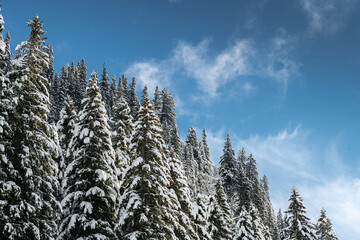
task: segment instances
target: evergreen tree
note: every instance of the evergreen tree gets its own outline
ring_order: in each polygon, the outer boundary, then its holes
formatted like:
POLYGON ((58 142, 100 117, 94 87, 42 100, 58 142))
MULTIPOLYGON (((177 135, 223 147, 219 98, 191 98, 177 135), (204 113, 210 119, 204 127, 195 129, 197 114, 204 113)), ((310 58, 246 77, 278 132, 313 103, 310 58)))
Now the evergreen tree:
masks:
POLYGON ((285 231, 287 227, 287 225, 282 214, 282 212, 280 208, 277 215, 277 225, 279 232, 279 239, 282 240, 286 240, 287 238, 286 231, 285 231))
POLYGON ((134 76, 130 85, 130 89, 128 95, 128 100, 129 106, 131 110, 131 115, 135 120, 140 107, 140 105, 136 92, 136 81, 134 76))
POLYGON ((321 214, 317 222, 316 229, 317 240, 337 240, 339 239, 336 234, 333 228, 331 221, 328 217, 324 208, 321 210, 321 214))
MULTIPOLYGON (((238 164, 238 172, 236 176, 235 181, 234 198, 230 200, 233 202, 233 206, 235 206, 234 213, 235 211, 235 216, 238 216, 241 212, 244 206, 246 210, 250 211, 251 201, 251 185, 249 180, 245 173, 245 171, 243 167, 243 164, 238 164)), ((245 152, 242 153, 245 154, 245 152)))
POLYGON ((116 103, 117 99, 117 92, 116 79, 115 74, 114 74, 111 81, 109 95, 109 106, 110 112, 108 113, 110 117, 113 117, 113 109, 116 103))
POLYGON ((70 142, 74 135, 76 123, 77 123, 77 115, 75 107, 73 102, 70 96, 67 96, 64 102, 64 106, 60 113, 60 119, 57 123, 57 129, 59 138, 59 142, 61 151, 61 156, 59 164, 58 162, 59 168, 59 172, 58 177, 62 187, 64 183, 63 184, 65 170, 71 161, 72 157, 71 152, 72 154, 70 142))
POLYGON ((300 240, 313 240, 317 239, 314 229, 314 225, 310 222, 309 218, 305 215, 307 211, 305 206, 302 198, 296 190, 294 187, 289 198, 289 205, 287 210, 289 226, 287 227, 286 232, 289 238, 289 239, 300 240))
POLYGON ((114 114, 113 119, 113 133, 112 140, 115 152, 115 161, 116 165, 120 172, 118 177, 121 182, 122 180, 122 175, 124 171, 126 166, 130 165, 130 151, 129 149, 130 145, 130 141, 133 130, 132 118, 130 114, 130 109, 127 104, 126 100, 121 96, 116 103, 113 110, 114 114))
POLYGON ((78 64, 77 67, 77 95, 75 99, 74 100, 75 105, 77 109, 78 110, 79 110, 81 106, 81 102, 85 93, 87 84, 87 67, 83 58, 78 64))
POLYGON ((253 204, 249 213, 252 219, 252 227, 254 234, 254 239, 263 240, 271 240, 271 236, 268 227, 265 226, 262 220, 259 212, 253 204))
POLYGON ((119 81, 117 86, 117 90, 116 97, 117 95, 117 100, 121 98, 121 97, 125 99, 126 100, 126 98, 125 98, 123 92, 124 94, 123 86, 122 77, 119 77, 119 78, 118 82, 119 81))
POLYGON ((2 230, 2 238, 7 239, 54 239, 57 234, 57 228, 56 219, 59 208, 59 204, 56 199, 59 184, 56 178, 57 170, 56 162, 53 160, 57 155, 55 133, 55 129, 47 123, 47 119, 50 109, 50 104, 48 91, 49 85, 48 79, 43 76, 43 70, 47 68, 49 63, 49 57, 46 48, 42 22, 37 15, 27 23, 32 29, 27 41, 19 48, 17 56, 20 63, 26 65, 26 69, 22 73, 23 74, 17 83, 19 98, 16 107, 16 118, 13 123, 16 127, 12 142, 15 150, 11 157, 13 169, 11 175, 7 176, 9 181, 13 182, 11 191, 17 192, 8 201, 3 211, 7 217, 5 226, 2 230))
POLYGON ((53 47, 48 43, 47 47, 46 52, 47 53, 49 57, 49 61, 48 68, 45 68, 44 71, 44 77, 47 78, 50 83, 51 84, 52 84, 54 76, 54 56, 53 47))
POLYGON ((150 103, 146 87, 145 88, 143 94, 142 104, 139 111, 131 146, 132 158, 129 166, 125 172, 124 180, 123 184, 124 192, 120 200, 119 234, 121 239, 178 239, 175 233, 175 222, 177 218, 172 212, 179 211, 178 204, 174 204, 169 188, 170 184, 170 168, 167 161, 166 154, 166 148, 161 136, 162 132, 158 117, 153 107, 150 103))
POLYGON ((184 166, 185 174, 187 178, 189 187, 191 191, 191 194, 192 198, 195 198, 199 192, 198 191, 197 176, 198 178, 198 167, 196 162, 194 158, 194 154, 193 147, 191 144, 187 143, 184 148, 183 161, 184 166))
POLYGON ((20 193, 20 186, 11 180, 13 176, 19 174, 14 168, 11 156, 13 154, 12 147, 13 130, 11 124, 11 116, 13 112, 13 102, 12 98, 13 94, 10 84, 10 80, 7 76, 7 70, 10 68, 8 59, 6 46, 2 36, 2 32, 4 29, 4 23, 3 17, 0 13, 0 239, 5 239, 8 234, 5 232, 11 231, 12 223, 7 224, 11 217, 11 213, 8 206, 13 198, 20 193))
POLYGON ((192 204, 190 198, 190 194, 189 190, 183 170, 183 166, 176 153, 172 150, 169 157, 170 175, 171 179, 170 184, 170 188, 173 193, 174 197, 173 201, 179 202, 179 210, 174 212, 177 217, 175 235, 180 239, 198 239, 198 236, 196 232, 196 228, 194 220, 195 217, 193 213, 192 204))
POLYGON ((204 199, 206 199, 206 195, 198 194, 196 201, 193 205, 195 217, 195 228, 197 233, 200 240, 212 240, 211 236, 210 235, 207 230, 207 215, 206 211, 207 207, 206 207, 204 199))
POLYGON ((55 74, 50 90, 51 109, 50 112, 49 118, 49 122, 55 122, 59 121, 60 117, 60 115, 59 115, 66 97, 66 89, 58 75, 59 74, 55 74))
POLYGON ((123 74, 121 78, 122 78, 122 86, 121 88, 122 92, 121 97, 122 95, 127 102, 130 107, 129 103, 130 105, 129 98, 128 83, 127 79, 124 74, 123 74))
POLYGON ((98 84, 97 74, 93 72, 82 103, 82 109, 79 113, 79 120, 75 130, 75 134, 70 143, 73 153, 73 159, 67 167, 65 173, 64 197, 62 201, 63 211, 63 217, 61 222, 59 239, 115 239, 115 234, 113 231, 114 224, 116 219, 115 206, 118 194, 118 187, 117 180, 115 176, 116 169, 114 161, 114 154, 105 106, 102 99, 98 84))
POLYGON ((106 107, 107 112, 109 115, 110 111, 110 85, 109 81, 110 81, 108 74, 107 67, 106 69, 106 64, 104 61, 103 67, 103 71, 101 80, 99 84, 102 96, 102 99, 106 107))
POLYGON ((225 144, 223 150, 223 154, 220 159, 220 162, 219 173, 222 179, 223 184, 225 193, 227 194, 228 199, 232 199, 233 197, 234 192, 235 178, 237 174, 237 166, 234 154, 234 150, 232 149, 232 145, 229 134, 227 134, 227 136, 225 140, 225 144))
POLYGON ((249 180, 251 185, 251 189, 250 196, 252 201, 255 206, 259 211, 262 218, 263 218, 264 220, 267 215, 265 205, 265 192, 263 186, 260 181, 258 175, 257 167, 256 165, 256 161, 253 157, 251 153, 247 160, 246 169, 246 174, 249 180))
POLYGON ((252 217, 251 216, 247 210, 245 206, 242 206, 236 225, 235 229, 235 233, 233 239, 234 240, 254 240, 256 239, 254 234, 252 217))
POLYGON ((154 96, 153 103, 155 110, 159 113, 160 113, 162 105, 162 100, 161 91, 160 93, 159 89, 157 85, 154 93, 154 96))
POLYGON ((210 150, 207 141, 207 137, 205 127, 203 130, 202 138, 199 145, 200 153, 200 157, 201 161, 199 165, 199 173, 198 180, 199 188, 202 193, 210 195, 215 193, 215 186, 217 181, 219 178, 217 171, 210 157, 210 150))

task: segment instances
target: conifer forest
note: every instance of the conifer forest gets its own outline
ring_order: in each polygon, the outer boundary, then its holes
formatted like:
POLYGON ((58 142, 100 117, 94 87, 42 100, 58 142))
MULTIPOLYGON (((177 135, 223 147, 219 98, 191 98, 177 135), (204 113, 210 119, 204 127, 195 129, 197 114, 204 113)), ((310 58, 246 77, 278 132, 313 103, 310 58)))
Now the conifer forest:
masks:
POLYGON ((146 86, 142 89, 137 88, 136 76, 115 76, 108 72, 106 64, 98 71, 88 71, 85 59, 63 66, 60 72, 54 71, 54 53, 51 39, 47 39, 45 30, 50 31, 39 16, 35 15, 27 23, 29 37, 17 45, 15 53, 10 50, 11 38, 9 32, 5 33, 6 20, 0 15, 0 240, 8 240, 91 240, 121 239, 134 240, 334 240, 339 240, 325 209, 319 209, 318 222, 312 222, 308 216, 301 194, 295 187, 289 190, 288 209, 274 209, 270 198, 269 181, 266 175, 258 172, 256 159, 246 148, 234 149, 230 135, 224 136, 223 151, 218 167, 214 166, 207 139, 206 129, 189 128, 186 139, 180 139, 177 121, 176 106, 171 89, 157 87, 150 95, 146 86))

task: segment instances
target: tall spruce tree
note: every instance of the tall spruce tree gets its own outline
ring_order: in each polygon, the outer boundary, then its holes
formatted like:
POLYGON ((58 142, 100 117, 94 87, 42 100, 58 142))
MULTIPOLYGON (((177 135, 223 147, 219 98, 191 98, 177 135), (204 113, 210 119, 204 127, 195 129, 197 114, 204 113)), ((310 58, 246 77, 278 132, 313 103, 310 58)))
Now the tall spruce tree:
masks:
POLYGON ((287 210, 289 226, 287 227, 286 232, 289 238, 289 239, 300 240, 313 240, 317 239, 316 235, 314 230, 315 228, 314 224, 310 222, 310 219, 305 215, 307 211, 305 206, 303 203, 303 199, 296 190, 294 187, 289 198, 289 205, 287 210))
POLYGON ((206 195, 198 194, 197 198, 196 196, 196 200, 193 204, 193 206, 195 217, 195 228, 199 238, 199 240, 212 240, 212 239, 207 229, 208 224, 207 219, 207 208, 206 203, 205 203, 207 198, 206 195))
POLYGON ((162 96, 158 86, 156 86, 154 94, 153 104, 155 109, 158 113, 160 113, 162 105, 162 96))
POLYGON ((205 128, 204 127, 202 134, 202 138, 200 141, 199 145, 200 157, 201 161, 199 164, 199 171, 198 182, 200 191, 204 194, 206 194, 211 195, 215 193, 215 185, 219 178, 216 168, 213 163, 210 156, 210 150, 207 141, 207 136, 205 128))
POLYGON ((178 206, 179 210, 175 211, 174 213, 177 217, 175 235, 180 239, 198 239, 198 236, 196 232, 195 218, 190 197, 190 193, 183 170, 183 165, 175 151, 171 149, 169 157, 170 175, 171 179, 170 182, 170 186, 171 192, 173 192, 175 204, 178 200, 179 206, 178 206))
POLYGON ((110 85, 109 94, 109 108, 110 112, 108 113, 110 118, 114 117, 113 116, 113 109, 116 103, 117 99, 117 93, 116 78, 115 74, 114 74, 111 81, 110 85))
POLYGON ((12 218, 9 206, 11 203, 13 198, 20 193, 20 186, 15 182, 11 179, 20 173, 15 170, 11 156, 13 155, 12 146, 13 130, 11 124, 11 119, 13 111, 13 93, 11 89, 9 78, 7 76, 7 71, 10 67, 10 63, 6 51, 6 45, 3 39, 2 32, 4 29, 4 23, 3 17, 0 13, 0 239, 4 239, 8 236, 7 232, 11 232, 12 223, 7 223, 12 218))
POLYGON ((251 190, 252 188, 249 180, 245 173, 245 171, 243 167, 243 164, 238 164, 238 171, 235 179, 235 183, 234 196, 232 200, 234 208, 234 216, 238 216, 244 208, 248 211, 250 211, 250 207, 252 202, 251 199, 251 190))
POLYGON ((226 193, 229 200, 233 198, 234 192, 235 178, 237 174, 237 170, 238 171, 234 152, 229 134, 227 134, 227 136, 225 140, 225 144, 223 150, 223 154, 220 159, 220 162, 219 173, 221 177, 223 184, 225 193, 226 193))
POLYGON ((339 240, 333 228, 331 221, 327 215, 325 210, 324 207, 321 211, 320 217, 318 219, 316 226, 316 231, 317 239, 320 240, 339 240))
POLYGON ((108 115, 110 112, 110 85, 109 81, 110 81, 108 74, 108 71, 106 67, 106 63, 104 61, 103 67, 103 71, 102 75, 101 80, 99 83, 100 88, 103 102, 104 102, 108 115))
POLYGON ((68 165, 71 161, 73 156, 72 157, 72 152, 71 141, 74 136, 76 123, 77 123, 77 115, 74 103, 70 96, 67 96, 64 102, 64 106, 60 113, 60 119, 57 123, 57 129, 58 133, 61 152, 60 160, 58 164, 59 168, 59 172, 58 177, 61 185, 62 191, 64 184, 64 174, 66 169, 68 165))
POLYGON ((287 225, 283 216, 282 213, 282 212, 280 208, 277 215, 277 225, 279 232, 279 239, 282 240, 286 240, 287 238, 286 231, 287 225))
POLYGON ((120 97, 116 103, 113 110, 114 114, 112 122, 113 122, 113 133, 112 140, 115 152, 115 162, 117 167, 120 171, 118 177, 120 182, 122 182, 123 173, 125 169, 130 163, 130 143, 133 130, 132 118, 130 114, 130 109, 126 101, 123 97, 120 97))
POLYGON ((75 134, 71 142, 73 154, 73 159, 68 165, 65 172, 65 176, 64 197, 62 201, 63 211, 63 215, 60 227, 60 232, 59 239, 115 239, 115 234, 113 230, 116 217, 115 211, 118 192, 118 184, 115 176, 116 170, 114 159, 114 151, 112 147, 111 134, 108 123, 108 119, 105 108, 98 85, 97 73, 93 72, 82 103, 82 109, 79 113, 79 120, 75 130, 75 134))
POLYGON ((256 239, 255 236, 253 228, 253 221, 251 216, 247 210, 245 206, 242 206, 239 216, 238 216, 236 225, 235 229, 235 233, 233 237, 233 240, 252 240, 256 239))
POLYGON ((138 111, 139 111, 140 105, 136 92, 136 81, 134 76, 130 85, 130 89, 128 93, 128 100, 129 106, 131 110, 131 116, 134 118, 132 119, 136 119, 138 111))
POLYGON ((125 172, 124 180, 123 184, 124 192, 120 200, 120 212, 118 228, 121 239, 178 239, 175 232, 177 216, 172 213, 179 210, 178 204, 174 204, 169 188, 170 184, 170 168, 166 156, 166 148, 162 138, 162 130, 156 113, 148 98, 147 88, 145 87, 143 93, 142 103, 139 111, 132 142, 131 150, 133 155, 129 166, 125 172))
POLYGON ((54 239, 57 234, 57 228, 56 219, 59 208, 59 204, 56 198, 59 186, 56 176, 57 172, 57 166, 54 159, 57 155, 56 141, 53 137, 56 135, 55 130, 52 126, 48 124, 47 119, 50 109, 49 92, 48 94, 49 84, 48 80, 43 75, 43 70, 47 68, 49 63, 49 58, 46 47, 42 22, 37 15, 27 23, 31 30, 28 40, 24 42, 18 51, 17 61, 26 66, 26 70, 22 72, 23 75, 16 81, 19 97, 16 104, 14 124, 15 132, 12 141, 12 145, 15 150, 11 157, 13 169, 12 174, 8 176, 8 180, 13 182, 11 191, 17 191, 8 201, 3 211, 7 217, 5 226, 2 230, 2 238, 7 239, 54 239))

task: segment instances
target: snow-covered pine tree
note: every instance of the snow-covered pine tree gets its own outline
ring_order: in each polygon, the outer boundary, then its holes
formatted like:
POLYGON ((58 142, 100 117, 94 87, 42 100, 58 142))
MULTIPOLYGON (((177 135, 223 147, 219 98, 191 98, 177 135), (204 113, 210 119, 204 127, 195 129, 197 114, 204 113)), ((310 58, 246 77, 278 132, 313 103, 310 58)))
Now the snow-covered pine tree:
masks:
POLYGON ((60 118, 60 112, 63 106, 66 96, 66 90, 61 78, 60 79, 57 73, 56 73, 51 86, 50 91, 51 108, 49 118, 49 122, 57 122, 60 118))
MULTIPOLYGON (((121 84, 122 82, 121 89, 122 93, 121 96, 123 96, 126 101, 127 101, 127 102, 129 106, 129 98, 128 83, 127 79, 124 74, 122 74, 121 79, 122 79, 121 84)), ((120 85, 120 80, 119 83, 120 85)), ((135 120, 134 118, 133 120, 135 120)), ((119 90, 120 92, 120 89, 119 90)))
POLYGON ((251 216, 244 205, 243 205, 240 212, 239 216, 237 219, 237 221, 235 229, 235 233, 233 239, 234 240, 254 240, 256 239, 254 234, 252 217, 251 216))
POLYGON ((321 211, 320 217, 318 219, 316 226, 316 231, 317 239, 320 240, 339 240, 333 228, 331 221, 327 215, 325 210, 324 207, 321 211))
POLYGON ((208 223, 207 222, 207 207, 205 203, 207 198, 205 195, 199 194, 198 195, 195 202, 193 202, 193 209, 195 217, 195 221, 194 219, 196 232, 197 233, 199 240, 212 240, 211 236, 210 235, 207 230, 208 223))
POLYGON ((161 93, 158 86, 156 86, 154 94, 153 104, 155 109, 158 113, 160 113, 162 104, 162 98, 161 93))
POLYGON ((123 94, 123 88, 122 77, 120 76, 118 80, 118 83, 116 92, 117 100, 122 97, 126 100, 123 94))
POLYGON ((117 94, 116 77, 114 73, 110 84, 109 97, 109 108, 110 112, 108 114, 111 119, 113 116, 113 109, 116 103, 117 99, 117 94))
POLYGON ((225 221, 226 225, 229 229, 231 231, 233 227, 233 219, 231 210, 227 200, 227 197, 224 191, 222 182, 220 181, 222 180, 218 180, 215 187, 216 192, 215 193, 215 197, 217 201, 217 203, 220 207, 223 213, 223 217, 225 221))
POLYGON ((262 218, 265 219, 266 214, 265 203, 265 192, 263 187, 259 179, 256 163, 256 161, 253 157, 251 153, 248 158, 245 171, 251 185, 251 189, 250 196, 252 201, 255 206, 259 211, 262 218))
POLYGON ((220 162, 219 173, 221 177, 223 184, 224 190, 227 195, 227 197, 229 200, 233 198, 234 192, 235 180, 237 173, 238 170, 234 152, 229 134, 227 134, 227 136, 225 140, 225 144, 223 150, 223 154, 220 159, 220 162))
POLYGON ((199 165, 199 177, 198 175, 199 180, 198 182, 200 191, 204 194, 211 195, 215 193, 215 187, 216 183, 219 178, 216 168, 213 163, 210 157, 210 150, 207 141, 207 137, 205 127, 203 130, 202 138, 199 145, 200 153, 201 158, 200 156, 201 161, 199 165))
POLYGON ((112 141, 115 152, 115 163, 119 171, 118 180, 122 182, 123 173, 125 169, 130 163, 130 140, 132 135, 133 129, 132 118, 130 114, 130 109, 126 101, 122 96, 117 101, 114 107, 113 111, 114 115, 112 120, 113 126, 113 132, 112 141))
POLYGON ((166 154, 166 148, 162 138, 162 130, 156 113, 148 98, 147 88, 145 87, 143 93, 142 103, 139 111, 131 146, 132 156, 131 162, 125 173, 123 184, 124 192, 120 200, 120 214, 118 228, 121 239, 170 239, 168 240, 178 239, 174 232, 177 216, 172 215, 174 211, 179 211, 178 204, 174 204, 172 197, 169 190, 170 182, 170 168, 167 161, 166 154))
POLYGON ((54 76, 54 56, 53 47, 48 43, 47 47, 46 52, 47 53, 49 57, 49 61, 48 68, 45 68, 44 71, 44 77, 46 77, 50 83, 51 84, 52 84, 54 76))
POLYGON ((104 61, 103 67, 103 71, 102 75, 101 80, 99 83, 100 91, 101 89, 102 99, 106 107, 107 112, 109 115, 110 111, 110 85, 109 81, 110 81, 108 74, 108 71, 106 67, 106 63, 104 61))
POLYGON ((128 93, 128 103, 131 110, 131 116, 134 118, 132 119, 136 119, 138 111, 139 111, 140 105, 136 92, 136 81, 134 76, 130 85, 130 89, 128 93))
POLYGON ((87 67, 84 59, 80 59, 82 60, 78 63, 76 71, 77 71, 77 95, 75 99, 74 100, 75 105, 77 110, 80 110, 81 104, 82 99, 85 93, 87 84, 87 67))
POLYGON ((63 215, 60 227, 60 233, 58 239, 115 239, 115 234, 113 230, 116 219, 116 215, 115 211, 118 194, 118 186, 117 179, 115 175, 116 169, 114 161, 114 151, 112 147, 111 136, 105 106, 103 102, 98 84, 97 74, 93 72, 82 103, 82 109, 79 113, 79 119, 75 129, 75 133, 70 145, 72 146, 73 158, 66 168, 65 175, 64 197, 62 201, 63 211, 63 215))
POLYGON ((17 191, 11 200, 10 198, 3 212, 6 212, 7 217, 5 226, 1 233, 4 239, 54 239, 57 234, 57 228, 56 219, 59 208, 59 204, 56 198, 59 186, 56 176, 57 172, 57 166, 54 159, 57 155, 56 141, 51 137, 56 135, 52 126, 48 124, 47 119, 50 109, 49 93, 48 92, 49 84, 48 80, 43 75, 43 69, 48 67, 49 59, 46 51, 45 40, 42 22, 37 15, 27 23, 31 30, 28 40, 18 48, 17 67, 26 64, 26 69, 22 76, 17 80, 16 84, 18 88, 19 99, 16 105, 16 118, 13 123, 15 131, 13 139, 13 146, 16 150, 11 158, 14 168, 9 180, 13 182, 12 189, 17 191))
POLYGON ((177 217, 175 232, 176 236, 180 239, 187 240, 185 239, 194 240, 199 238, 196 232, 196 226, 194 220, 195 216, 192 208, 192 204, 190 198, 190 192, 187 184, 187 180, 184 174, 182 162, 179 159, 177 155, 174 150, 171 150, 169 156, 170 176, 171 178, 170 183, 170 187, 175 203, 178 201, 179 205, 179 210, 173 212, 177 217))
POLYGON ((64 174, 66 169, 68 165, 72 159, 72 152, 70 142, 74 135, 75 128, 77 121, 77 115, 75 106, 73 101, 69 95, 65 99, 63 108, 60 112, 60 119, 57 123, 56 127, 58 132, 59 142, 60 147, 61 151, 60 162, 58 163, 59 169, 58 178, 60 182, 61 188, 61 194, 63 193, 64 179, 64 174))
POLYGON ((253 204, 249 213, 251 217, 252 221, 252 229, 254 233, 254 239, 261 240, 271 240, 271 236, 269 230, 270 229, 266 226, 264 224, 261 217, 259 212, 255 206, 253 204))
POLYGON ((269 182, 267 176, 264 174, 262 179, 260 180, 264 190, 265 195, 264 196, 265 215, 263 220, 265 225, 268 227, 271 234, 273 240, 278 240, 279 238, 279 230, 278 230, 276 217, 274 212, 270 198, 269 187, 269 182))
POLYGON ((277 215, 277 225, 279 232, 279 239, 282 240, 286 240, 287 238, 286 231, 285 231, 287 227, 287 225, 282 214, 282 212, 280 208, 277 215))
POLYGON ((249 180, 245 173, 245 171, 243 167, 243 164, 238 164, 238 170, 237 174, 235 178, 235 183, 234 196, 232 200, 231 198, 231 202, 233 202, 234 210, 234 215, 237 216, 240 214, 244 207, 248 211, 250 211, 251 201, 251 195, 250 193, 252 188, 249 180))
POLYGON ((186 175, 192 199, 194 199, 197 195, 199 193, 198 188, 198 166, 196 161, 194 158, 194 153, 193 146, 188 142, 187 142, 184 148, 183 158, 183 162, 185 174, 186 175))
POLYGON ((213 240, 214 239, 225 240, 232 239, 232 226, 228 224, 225 214, 222 209, 217 200, 216 197, 212 196, 210 198, 208 210, 208 223, 207 230, 213 240))
POLYGON ((13 93, 11 89, 9 78, 7 76, 7 71, 10 67, 8 57, 6 51, 6 44, 3 40, 2 32, 4 29, 4 23, 3 17, 0 13, 0 239, 6 239, 8 235, 6 232, 12 229, 7 229, 5 227, 9 228, 8 221, 11 217, 10 205, 13 198, 20 193, 20 187, 16 183, 12 181, 12 178, 19 174, 14 168, 11 156, 13 154, 12 147, 13 130, 11 124, 11 118, 13 114, 13 93))
POLYGON ((310 219, 305 215, 307 211, 305 206, 303 203, 303 199, 296 190, 294 187, 289 198, 289 205, 287 210, 285 211, 288 215, 288 221, 289 225, 286 230, 287 236, 288 234, 289 239, 300 240, 313 240, 317 239, 316 235, 314 230, 315 228, 314 224, 310 222, 310 219))

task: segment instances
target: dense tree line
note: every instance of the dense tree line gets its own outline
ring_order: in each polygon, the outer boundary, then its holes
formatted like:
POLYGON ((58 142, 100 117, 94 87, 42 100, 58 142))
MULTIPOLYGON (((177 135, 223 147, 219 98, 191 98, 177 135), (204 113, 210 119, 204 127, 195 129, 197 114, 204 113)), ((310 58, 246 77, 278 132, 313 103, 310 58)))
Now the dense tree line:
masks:
POLYGON ((4 20, 0 14, 0 239, 166 239, 193 240, 262 239, 287 240, 338 239, 324 208, 316 225, 312 224, 306 215, 306 209, 300 196, 294 187, 289 199, 289 206, 283 218, 281 211, 275 216, 270 199, 268 179, 265 175, 260 179, 253 154, 246 156, 244 148, 240 150, 236 159, 229 134, 226 138, 219 169, 213 165, 207 140, 206 129, 202 130, 202 138, 198 141, 195 127, 190 128, 185 143, 179 138, 176 120, 175 103, 169 90, 156 88, 153 100, 149 99, 147 87, 143 89, 141 101, 137 98, 136 79, 132 78, 130 86, 124 74, 117 80, 115 75, 110 79, 104 62, 101 80, 95 71, 87 81, 87 69, 84 58, 75 66, 74 61, 62 69, 59 75, 54 73, 54 54, 51 46, 45 43, 43 24, 37 15, 27 23, 31 30, 27 40, 17 46, 13 58, 10 49, 10 34, 3 40, 4 20))

